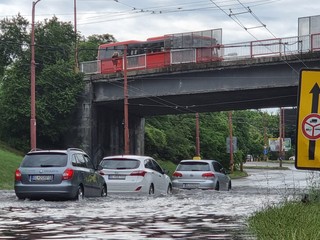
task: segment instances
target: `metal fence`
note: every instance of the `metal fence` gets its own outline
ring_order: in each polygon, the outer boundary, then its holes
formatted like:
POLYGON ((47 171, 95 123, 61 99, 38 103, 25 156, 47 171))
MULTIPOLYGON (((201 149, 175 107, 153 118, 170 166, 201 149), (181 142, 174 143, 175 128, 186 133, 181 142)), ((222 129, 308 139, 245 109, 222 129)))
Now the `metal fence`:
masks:
MULTIPOLYGON (((320 51, 320 33, 293 37, 269 39, 247 42, 219 45, 219 54, 221 58, 221 61, 234 61, 243 59, 256 58, 268 56, 280 56, 305 53, 309 52, 320 51)), ((171 49, 170 54, 170 64, 176 64, 196 62, 197 58, 196 48, 187 48, 183 49, 171 49)), ((127 69, 139 69, 146 68, 147 65, 146 54, 140 55, 128 56, 127 61, 127 69)), ((81 71, 87 74, 92 74, 101 73, 101 65, 100 61, 91 61, 89 62, 82 62, 80 67, 81 71)), ((215 61, 213 57, 211 61, 215 61)), ((214 48, 218 49, 216 45, 214 48)))
POLYGON ((95 61, 81 62, 80 65, 80 71, 86 74, 94 74, 101 73, 101 61, 99 60, 97 60, 95 61))
POLYGON ((140 54, 142 55, 127 56, 127 69, 138 69, 145 68, 146 66, 146 54, 140 54))
POLYGON ((196 50, 194 49, 180 49, 176 50, 171 50, 170 53, 170 59, 171 64, 176 64, 187 63, 196 62, 196 50))

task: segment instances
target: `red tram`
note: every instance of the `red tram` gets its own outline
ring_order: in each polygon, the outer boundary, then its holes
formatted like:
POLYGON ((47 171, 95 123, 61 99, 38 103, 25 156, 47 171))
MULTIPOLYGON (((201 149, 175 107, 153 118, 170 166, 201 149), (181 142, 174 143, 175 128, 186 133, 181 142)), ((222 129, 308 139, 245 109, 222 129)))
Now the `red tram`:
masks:
POLYGON ((105 74, 117 72, 123 70, 123 58, 125 47, 127 48, 127 71, 134 70, 148 69, 163 68, 174 64, 189 63, 193 62, 195 63, 215 61, 221 61, 223 55, 220 48, 221 44, 222 29, 215 29, 213 30, 167 35, 147 39, 146 41, 134 41, 136 40, 104 44, 100 45, 98 51, 98 59, 100 63, 101 74, 105 74))

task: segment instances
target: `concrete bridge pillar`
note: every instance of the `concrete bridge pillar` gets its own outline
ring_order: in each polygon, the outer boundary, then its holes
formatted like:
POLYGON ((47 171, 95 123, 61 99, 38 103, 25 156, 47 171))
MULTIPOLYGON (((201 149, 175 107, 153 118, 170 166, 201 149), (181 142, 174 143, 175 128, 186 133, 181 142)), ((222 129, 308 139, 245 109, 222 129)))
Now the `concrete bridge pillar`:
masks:
MULTIPOLYGON (((91 81, 86 81, 85 89, 81 104, 79 105, 78 112, 78 145, 90 155, 96 164, 105 156, 123 154, 124 150, 124 134, 123 111, 115 111, 106 106, 95 104, 93 100, 93 90, 91 81)), ((130 154, 143 155, 144 153, 144 135, 145 119, 139 116, 129 114, 130 154)))
MULTIPOLYGON (((95 116, 92 118, 95 124, 93 128, 93 137, 92 141, 93 145, 92 147, 93 153, 94 158, 100 159, 105 156, 110 155, 124 154, 124 131, 123 112, 119 112, 108 109, 106 106, 95 106, 95 116)), ((132 115, 129 115, 129 128, 130 150, 130 154, 144 155, 144 126, 145 122, 144 118, 132 115)))

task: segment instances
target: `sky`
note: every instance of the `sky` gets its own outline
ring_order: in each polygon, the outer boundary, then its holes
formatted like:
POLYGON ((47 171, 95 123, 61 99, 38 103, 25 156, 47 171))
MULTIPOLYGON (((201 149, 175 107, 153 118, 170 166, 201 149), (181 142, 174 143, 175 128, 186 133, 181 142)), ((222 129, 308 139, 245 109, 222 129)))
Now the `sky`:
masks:
MULTIPOLYGON (((299 0, 40 0, 35 6, 35 21, 42 21, 56 16, 59 20, 74 23, 74 3, 76 3, 77 30, 83 36, 87 37, 94 34, 112 34, 118 41, 135 40, 146 40, 147 38, 177 33, 190 32, 222 28, 222 40, 223 44, 266 39, 277 37, 292 37, 298 35, 298 18, 309 16, 320 15, 320 1, 310 0, 303 1, 299 0)), ((31 22, 33 0, 0 0, 0 19, 11 18, 20 14, 31 22)))

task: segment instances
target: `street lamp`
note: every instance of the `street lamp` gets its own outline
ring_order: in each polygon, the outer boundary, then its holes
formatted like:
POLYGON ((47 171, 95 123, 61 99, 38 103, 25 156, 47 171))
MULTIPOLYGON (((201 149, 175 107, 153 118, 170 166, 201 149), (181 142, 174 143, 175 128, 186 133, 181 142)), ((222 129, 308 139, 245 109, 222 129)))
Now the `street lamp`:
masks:
POLYGON ((36 4, 41 0, 38 0, 32 3, 32 20, 31 39, 31 106, 30 125, 30 133, 31 145, 31 149, 35 149, 36 147, 36 119, 35 100, 35 64, 36 66, 35 59, 35 51, 34 47, 35 37, 34 28, 35 12, 35 8, 36 4))

